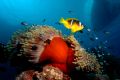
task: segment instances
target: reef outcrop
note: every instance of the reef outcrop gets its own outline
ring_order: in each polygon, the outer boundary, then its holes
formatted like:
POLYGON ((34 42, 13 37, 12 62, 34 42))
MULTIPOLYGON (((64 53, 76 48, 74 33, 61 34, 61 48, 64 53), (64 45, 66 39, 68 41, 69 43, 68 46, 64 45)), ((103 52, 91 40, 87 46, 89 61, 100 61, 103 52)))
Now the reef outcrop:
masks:
POLYGON ((83 48, 81 46, 78 42, 73 35, 69 36, 63 36, 61 32, 50 26, 42 26, 38 25, 36 26, 32 26, 24 30, 18 31, 14 33, 10 41, 7 46, 9 51, 10 53, 11 51, 11 60, 12 64, 14 64, 22 71, 19 71, 19 73, 16 78, 16 80, 33 80, 31 79, 36 78, 39 80, 70 80, 71 78, 71 72, 80 71, 90 72, 101 73, 100 68, 101 70, 101 67, 95 56, 89 53, 83 48), (29 66, 23 64, 29 63, 29 66), (22 67, 26 69, 21 69, 21 66, 22 67), (36 68, 36 64, 38 64, 37 66, 37 70, 36 68))

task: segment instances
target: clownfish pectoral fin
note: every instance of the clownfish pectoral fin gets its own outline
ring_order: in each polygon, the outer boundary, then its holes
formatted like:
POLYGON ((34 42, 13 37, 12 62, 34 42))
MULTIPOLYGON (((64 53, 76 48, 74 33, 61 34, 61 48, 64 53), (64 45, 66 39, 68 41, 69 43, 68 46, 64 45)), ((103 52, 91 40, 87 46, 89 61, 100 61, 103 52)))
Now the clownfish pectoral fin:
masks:
POLYGON ((73 35, 76 31, 77 30, 72 28, 71 31, 71 32, 73 35))
POLYGON ((83 33, 83 31, 81 30, 78 32, 83 33))

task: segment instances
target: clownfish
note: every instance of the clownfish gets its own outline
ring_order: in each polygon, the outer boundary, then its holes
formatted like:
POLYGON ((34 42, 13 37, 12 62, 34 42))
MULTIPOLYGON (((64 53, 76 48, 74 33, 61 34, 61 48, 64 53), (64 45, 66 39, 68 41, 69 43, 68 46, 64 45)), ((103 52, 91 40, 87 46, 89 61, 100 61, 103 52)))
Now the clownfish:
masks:
POLYGON ((64 25, 67 29, 71 29, 71 32, 74 33, 79 31, 82 32, 82 31, 84 28, 84 27, 78 19, 74 18, 69 18, 65 20, 64 18, 61 18, 59 22, 64 25))

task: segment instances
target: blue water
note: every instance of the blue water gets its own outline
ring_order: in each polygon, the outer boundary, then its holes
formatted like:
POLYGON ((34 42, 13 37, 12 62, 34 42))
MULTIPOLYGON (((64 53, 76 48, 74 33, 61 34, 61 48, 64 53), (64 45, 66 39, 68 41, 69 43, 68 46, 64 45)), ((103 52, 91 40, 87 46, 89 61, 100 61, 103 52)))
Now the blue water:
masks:
POLYGON ((83 33, 76 33, 75 36, 79 42, 81 41, 85 42, 81 45, 85 48, 93 47, 100 44, 100 42, 107 42, 104 44, 111 47, 109 50, 110 53, 116 56, 120 56, 120 0, 76 0, 0 0, 0 42, 6 44, 9 40, 11 36, 13 33, 14 32, 24 27, 20 23, 23 21, 27 22, 30 25, 34 24, 43 25, 48 25, 53 26, 57 29, 61 30, 63 33, 64 34, 68 34, 68 31, 66 31, 67 29, 62 25, 60 25, 54 24, 59 21, 61 17, 66 18, 76 18, 80 20, 85 26, 91 29, 91 33, 89 34, 94 35, 91 37, 98 37, 98 39, 93 41, 92 41, 88 38, 91 36, 87 34, 87 30, 84 30, 83 33), (105 31, 109 32, 109 34, 104 34, 104 30, 105 31), (47 21, 43 22, 44 18, 47 21), (71 11, 71 13, 68 12, 71 11))
MULTIPOLYGON (((119 36, 120 27, 119 29, 120 23, 119 25, 120 17, 120 1, 118 0, 114 1, 110 0, 75 0, 77 1, 71 0, 13 0, 1 0, 0 3, 0 33, 1 31, 0 38, 0 42, 5 43, 7 43, 14 31, 15 32, 17 30, 22 28, 23 27, 20 23, 23 21, 24 21, 31 25, 31 24, 48 25, 54 26, 55 28, 59 29, 64 33, 66 33, 66 29, 62 26, 56 25, 55 23, 59 21, 61 17, 68 18, 72 17, 77 18, 86 26, 90 28, 91 29, 96 29, 96 33, 99 38, 99 40, 103 41, 107 40, 109 42, 108 45, 110 45, 114 48, 112 51, 113 54, 120 55, 119 52, 120 46, 119 48, 120 42, 120 34, 119 36), (103 31, 109 31, 110 33, 110 34, 106 36, 107 35, 103 34, 103 31), (43 23, 42 20, 45 19, 47 20, 43 23), (68 13, 68 11, 73 11, 70 13, 68 13)), ((88 37, 90 37, 84 33, 85 34, 77 34, 80 35, 80 39, 84 40, 84 42, 83 46, 86 47, 90 47, 91 45, 88 45, 88 43, 92 43, 92 45, 93 46, 97 44, 100 41, 92 42, 90 42, 88 37), (93 44, 94 42, 94 45, 93 44)))

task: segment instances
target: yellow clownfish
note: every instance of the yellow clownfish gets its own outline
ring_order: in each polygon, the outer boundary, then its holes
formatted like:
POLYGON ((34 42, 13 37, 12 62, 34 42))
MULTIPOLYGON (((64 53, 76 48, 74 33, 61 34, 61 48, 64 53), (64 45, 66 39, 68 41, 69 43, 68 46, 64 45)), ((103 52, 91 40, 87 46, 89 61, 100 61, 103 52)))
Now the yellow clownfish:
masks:
POLYGON ((69 18, 65 20, 66 19, 62 18, 60 19, 60 23, 62 23, 67 29, 71 29, 71 32, 74 33, 78 31, 82 31, 84 27, 78 19, 74 18, 69 18))

